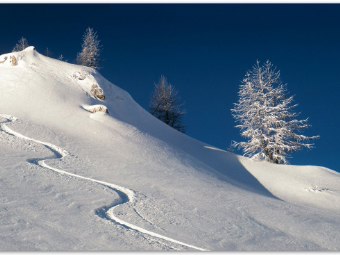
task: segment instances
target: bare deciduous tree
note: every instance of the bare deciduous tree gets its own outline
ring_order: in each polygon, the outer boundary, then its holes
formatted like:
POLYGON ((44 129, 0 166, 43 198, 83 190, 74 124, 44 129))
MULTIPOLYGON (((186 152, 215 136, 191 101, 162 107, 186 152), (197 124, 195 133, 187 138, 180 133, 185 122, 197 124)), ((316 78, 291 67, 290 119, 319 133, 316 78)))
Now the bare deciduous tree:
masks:
POLYGON ((77 58, 77 63, 81 65, 87 66, 96 69, 100 68, 99 67, 100 47, 100 41, 98 40, 98 36, 96 32, 91 28, 87 28, 83 37, 82 50, 78 55, 77 58))
POLYGON ((182 104, 179 104, 178 93, 172 84, 168 83, 168 82, 164 76, 161 76, 159 83, 155 85, 155 87, 150 106, 150 112, 156 117, 168 125, 176 129, 181 132, 185 133, 185 128, 183 124, 182 125, 182 120, 184 113, 182 109, 182 104))
POLYGON ((16 52, 21 51, 27 48, 28 46, 29 48, 29 45, 27 39, 23 37, 21 37, 13 49, 12 52, 16 52))

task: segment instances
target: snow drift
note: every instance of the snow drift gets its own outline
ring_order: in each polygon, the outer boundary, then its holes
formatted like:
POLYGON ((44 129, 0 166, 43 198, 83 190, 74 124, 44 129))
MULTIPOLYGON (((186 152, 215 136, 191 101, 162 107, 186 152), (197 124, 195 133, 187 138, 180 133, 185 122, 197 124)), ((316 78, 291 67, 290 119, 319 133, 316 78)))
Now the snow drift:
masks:
MULTIPOLYGON (((1 202, 0 246, 2 250, 184 250, 199 246, 208 250, 340 250, 340 178, 337 172, 318 166, 286 166, 254 161, 213 147, 189 137, 167 126, 152 116, 136 103, 128 93, 111 83, 93 69, 63 62, 41 55, 31 46, 23 51, 0 55, 0 114, 8 114, 19 119, 15 122, 5 124, 12 130, 26 137, 35 138, 28 141, 12 135, 3 128, 0 137, 1 156, 0 177, 1 202), (109 221, 98 212, 120 202, 122 197, 118 190, 110 190, 93 182, 87 184, 76 176, 85 176, 89 179, 101 180, 135 192, 134 200, 111 211, 113 217, 145 231, 134 230, 109 221), (72 174, 68 176, 62 176, 41 166, 32 164, 32 158, 45 158, 49 166, 72 174), (43 141, 68 151, 68 157, 54 157, 44 144, 33 141, 43 141)), ((5 123, 7 115, 2 115, 0 122, 5 123)))

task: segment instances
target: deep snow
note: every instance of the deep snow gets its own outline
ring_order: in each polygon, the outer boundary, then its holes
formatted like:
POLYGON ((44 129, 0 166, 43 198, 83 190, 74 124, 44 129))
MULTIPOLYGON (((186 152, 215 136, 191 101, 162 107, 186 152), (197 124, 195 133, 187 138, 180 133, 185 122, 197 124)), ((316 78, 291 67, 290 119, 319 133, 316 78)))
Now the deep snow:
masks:
POLYGON ((254 161, 213 147, 191 138, 170 128, 149 114, 134 101, 129 94, 111 83, 92 69, 70 64, 46 57, 29 47, 25 51, 0 55, 0 107, 1 121, 0 144, 1 151, 0 180, 0 250, 188 250, 199 248, 210 250, 340 250, 340 174, 326 168, 314 166, 286 166, 254 161), (88 112, 99 106, 106 106, 108 111, 88 112), (17 65, 13 65, 12 55, 16 57, 17 65), (10 116, 18 118, 15 122, 10 116))

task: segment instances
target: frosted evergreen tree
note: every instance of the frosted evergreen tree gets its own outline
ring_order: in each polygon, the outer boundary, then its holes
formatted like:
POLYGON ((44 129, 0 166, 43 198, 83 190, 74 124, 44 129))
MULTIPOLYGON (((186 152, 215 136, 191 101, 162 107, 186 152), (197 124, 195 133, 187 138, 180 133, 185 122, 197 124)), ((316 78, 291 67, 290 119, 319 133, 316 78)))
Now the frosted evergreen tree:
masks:
POLYGON ((288 96, 286 85, 280 81, 280 72, 268 61, 262 65, 258 62, 245 76, 239 90, 239 100, 231 111, 238 125, 236 127, 241 129, 241 135, 247 141, 241 142, 234 142, 234 147, 243 149, 245 157, 246 156, 279 164, 288 164, 287 158, 289 154, 305 148, 312 149, 314 144, 309 141, 319 138, 314 136, 309 137, 302 134, 302 131, 309 127, 308 119, 298 120, 297 118, 299 114, 293 111, 297 105, 293 103, 293 96, 288 96))
POLYGON ((98 38, 97 34, 91 27, 87 28, 83 37, 82 50, 78 55, 77 58, 77 63, 81 65, 87 66, 92 68, 97 69, 99 68, 100 52, 100 42, 98 38))
POLYGON ((183 124, 182 125, 182 120, 184 113, 182 109, 182 104, 179 104, 178 93, 173 85, 169 83, 165 77, 161 76, 159 83, 155 85, 155 87, 150 106, 150 112, 156 117, 168 125, 176 129, 181 132, 185 133, 185 128, 183 124))
POLYGON ((23 37, 21 37, 13 49, 12 52, 16 52, 21 51, 27 48, 28 46, 29 48, 29 45, 27 39, 23 37))

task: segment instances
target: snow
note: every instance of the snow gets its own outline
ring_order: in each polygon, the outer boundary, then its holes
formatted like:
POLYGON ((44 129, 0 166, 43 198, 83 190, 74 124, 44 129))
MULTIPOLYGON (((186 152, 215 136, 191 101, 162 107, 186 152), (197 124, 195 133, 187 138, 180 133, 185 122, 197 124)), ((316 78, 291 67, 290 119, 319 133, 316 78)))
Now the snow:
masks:
POLYGON ((93 69, 70 64, 41 55, 32 46, 23 51, 0 55, 0 120, 1 124, 0 139, 1 158, 0 173, 0 250, 47 250, 51 251, 74 250, 95 250, 99 251, 116 250, 187 250, 232 251, 236 250, 275 251, 340 250, 340 178, 337 172, 319 166, 295 166, 277 165, 253 160, 239 156, 193 139, 167 126, 152 116, 136 103, 128 93, 108 81, 93 69), (106 106, 108 113, 88 111, 99 106, 106 106), (18 60, 16 66, 9 62, 12 55, 18 60), (96 93, 92 91, 93 85, 97 88, 96 93))
POLYGON ((82 108, 92 113, 100 112, 104 113, 108 113, 108 110, 106 106, 104 105, 99 104, 95 105, 82 105, 82 108))

